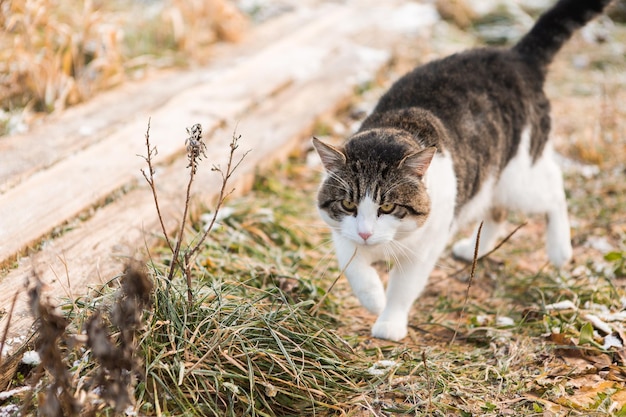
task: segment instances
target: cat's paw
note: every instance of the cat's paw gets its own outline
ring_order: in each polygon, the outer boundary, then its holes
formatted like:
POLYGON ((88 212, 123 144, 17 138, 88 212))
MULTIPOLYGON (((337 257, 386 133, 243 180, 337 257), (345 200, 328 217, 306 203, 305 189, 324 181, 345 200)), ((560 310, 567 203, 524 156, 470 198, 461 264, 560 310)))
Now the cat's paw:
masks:
POLYGON ((475 244, 474 240, 470 238, 461 239, 454 244, 452 248, 452 252, 454 257, 468 262, 472 262, 474 258, 475 244))
POLYGON ((558 219, 554 220, 550 219, 548 225, 546 247, 548 257, 552 265, 559 268, 565 265, 571 258, 573 253, 569 230, 569 226, 566 219, 562 220, 558 219))
POLYGON ((407 326, 406 322, 402 321, 381 321, 379 318, 374 325, 371 333, 373 337, 394 341, 399 341, 404 338, 407 334, 407 326))
POLYGON ((376 315, 380 315, 384 309, 386 304, 386 299, 384 291, 378 292, 370 291, 356 292, 355 294, 364 308, 365 308, 371 313, 376 315))
POLYGON ((552 265, 553 265, 557 268, 561 268, 563 266, 571 259, 573 251, 571 244, 572 243, 568 240, 558 244, 552 245, 548 245, 547 251, 548 253, 548 257, 552 265))

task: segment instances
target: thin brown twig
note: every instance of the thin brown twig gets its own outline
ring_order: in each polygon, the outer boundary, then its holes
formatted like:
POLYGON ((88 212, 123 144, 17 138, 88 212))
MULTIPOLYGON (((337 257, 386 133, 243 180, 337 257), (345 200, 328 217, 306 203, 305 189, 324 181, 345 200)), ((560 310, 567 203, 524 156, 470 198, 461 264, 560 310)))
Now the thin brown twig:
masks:
POLYGON ((152 157, 157 155, 158 153, 156 146, 151 148, 149 135, 151 119, 149 117, 147 129, 145 135, 147 154, 146 156, 140 155, 147 163, 149 170, 149 174, 146 174, 145 169, 140 169, 151 189, 155 206, 163 235, 170 250, 173 254, 174 250, 172 244, 167 232, 160 209, 157 193, 154 181, 154 175, 155 171, 152 162, 152 157))
MULTIPOLYGON (((234 192, 234 189, 227 192, 227 186, 231 177, 236 170, 250 151, 246 151, 239 160, 233 165, 235 151, 239 148, 238 141, 242 135, 237 136, 234 131, 230 145, 230 150, 225 172, 218 166, 213 166, 212 171, 216 171, 220 173, 222 178, 222 182, 213 215, 203 234, 193 247, 184 254, 184 271, 187 281, 188 300, 191 304, 193 295, 191 289, 191 259, 195 256, 213 228, 217 219, 218 214, 226 198, 234 192)), ((189 196, 189 187, 187 193, 186 209, 187 209, 189 196)), ((183 230, 181 227, 181 237, 183 230)), ((189 186, 192 184, 190 180, 189 186)))
POLYGON ((422 359, 426 375, 426 377, 428 388, 428 405, 427 414, 431 413, 432 409, 432 403, 433 385, 431 379, 430 370, 427 364, 426 354, 425 351, 422 351, 422 359))
POLYGON ((204 233, 192 248, 185 251, 181 258, 181 252, 187 220, 191 198, 191 189, 195 176, 199 161, 205 154, 206 146, 202 140, 202 128, 199 123, 186 130, 189 135, 185 142, 187 146, 187 154, 189 161, 190 174, 186 189, 184 208, 177 239, 175 246, 167 233, 161 212, 154 180, 154 171, 152 159, 157 153, 156 147, 151 147, 149 139, 150 118, 145 136, 146 142, 147 155, 143 157, 149 167, 149 174, 142 169, 142 173, 151 188, 160 224, 168 246, 172 254, 172 261, 168 273, 168 280, 172 280, 177 267, 179 267, 185 276, 187 283, 188 300, 191 304, 193 298, 191 280, 191 260, 197 253, 216 223, 218 213, 225 200, 234 190, 226 191, 229 180, 247 155, 249 151, 245 152, 238 162, 234 163, 234 155, 239 146, 237 141, 241 138, 234 133, 230 145, 230 150, 226 170, 222 170, 219 166, 213 166, 212 170, 221 173, 222 182, 215 210, 212 218, 204 233))
MULTIPOLYGON (((195 175, 195 169, 192 168, 190 171, 190 175, 189 180, 187 185, 184 209, 179 232, 177 241, 173 253, 172 263, 168 274, 168 280, 172 280, 176 265, 178 264, 183 271, 188 271, 186 267, 180 264, 179 257, 180 249, 183 239, 190 199, 191 192, 191 188, 195 175)), ((188 288, 190 288, 190 278, 191 277, 187 276, 188 288)), ((187 263, 187 257, 185 257, 185 266, 187 263)))
POLYGON ((459 331, 460 324, 464 316, 466 307, 468 302, 470 289, 474 278, 478 257, 478 253, 480 242, 480 240, 483 224, 482 220, 477 231, 473 257, 472 266, 469 279, 467 285, 465 297, 462 309, 461 310, 459 318, 456 324, 454 333, 450 343, 451 346, 454 342, 459 331))
POLYGON ((234 192, 234 189, 226 192, 228 181, 250 151, 249 150, 244 153, 237 163, 233 165, 234 155, 239 146, 238 141, 241 137, 241 135, 237 136, 234 132, 230 145, 230 151, 225 172, 218 166, 213 166, 212 170, 220 173, 222 177, 222 183, 213 215, 210 222, 202 236, 194 246, 188 253, 188 259, 192 257, 199 249, 204 242, 214 226, 220 209, 227 197, 234 192))
MULTIPOLYGON (((505 243, 520 229, 528 224, 528 222, 524 222, 515 227, 516 228, 505 237, 493 248, 488 252, 478 258, 479 261, 486 258, 498 250, 505 243)), ((451 276, 455 276, 461 273, 473 264, 467 264, 453 273, 452 272, 451 276)))
POLYGON ((347 268, 351 263, 355 257, 357 253, 358 248, 356 247, 351 257, 346 265, 339 273, 329 287, 325 294, 321 298, 310 310, 310 315, 315 315, 319 309, 321 305, 325 300, 331 292, 334 287, 340 278, 347 268))

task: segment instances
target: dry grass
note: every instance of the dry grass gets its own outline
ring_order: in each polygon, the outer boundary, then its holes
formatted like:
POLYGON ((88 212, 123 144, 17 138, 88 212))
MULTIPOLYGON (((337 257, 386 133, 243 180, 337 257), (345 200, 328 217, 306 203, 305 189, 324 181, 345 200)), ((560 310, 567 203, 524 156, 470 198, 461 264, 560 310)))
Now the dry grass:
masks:
MULTIPOLYGON (((477 262, 470 286, 468 267, 444 255, 411 316, 409 336, 400 343, 377 340, 368 335, 374 318, 355 302, 344 278, 335 282, 339 271, 332 255, 327 231, 313 209, 320 173, 300 155, 258 179, 251 194, 228 202, 218 216, 216 226, 190 267, 191 286, 178 274, 171 280, 166 278, 174 261, 167 245, 153 250, 148 273, 155 285, 152 308, 144 312, 145 327, 136 340, 145 368, 135 390, 134 410, 140 415, 324 416, 329 415, 364 416, 414 415, 419 416, 626 416, 626 352, 625 348, 626 252, 625 116, 621 103, 626 102, 623 55, 616 56, 610 43, 590 48, 577 36, 555 62, 548 89, 554 105, 554 130, 559 151, 582 162, 600 164, 595 170, 571 169, 566 177, 576 259, 560 272, 548 267, 543 246, 543 219, 510 217, 511 228, 529 221, 491 256, 477 262), (592 65, 579 70, 572 66, 572 59, 584 50, 592 65), (191 303, 186 293, 189 288, 193 290, 191 303)), ((72 302, 70 330, 80 329, 96 306, 113 305, 113 290, 105 289, 100 295, 72 302)), ((75 354, 84 360, 72 371, 72 380, 86 380, 96 369, 87 349, 75 354)), ((212 215, 205 219, 194 208, 184 233, 200 238, 212 215)), ((617 27, 612 35, 622 40, 626 29, 617 27)), ((354 123, 345 114, 331 122, 354 123)), ((324 130, 332 136, 334 123, 329 122, 324 130)), ((113 409, 100 407, 101 415, 111 414, 113 409)))
POLYGON ((138 77, 148 68, 176 65, 183 65, 206 60, 208 46, 220 39, 237 40, 246 28, 247 19, 227 0, 192 1, 168 0, 161 2, 135 2, 84 0, 79 1, 25 0, 10 0, 0 3, 0 126, 0 134, 19 130, 19 126, 38 112, 62 111, 65 107, 90 99, 97 92, 119 84, 130 78, 138 77))

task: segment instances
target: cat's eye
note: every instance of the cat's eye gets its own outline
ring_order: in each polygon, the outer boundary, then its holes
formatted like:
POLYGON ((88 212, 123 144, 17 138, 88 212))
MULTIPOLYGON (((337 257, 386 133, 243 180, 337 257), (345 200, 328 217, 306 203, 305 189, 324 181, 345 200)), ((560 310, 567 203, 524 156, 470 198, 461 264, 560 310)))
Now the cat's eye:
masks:
POLYGON ((353 212, 356 211, 357 206, 354 202, 350 200, 345 199, 341 201, 341 205, 343 209, 349 212, 353 212))
POLYGON ((393 212, 396 207, 396 205, 392 203, 385 203, 381 205, 380 205, 379 209, 380 213, 384 214, 388 214, 392 212, 393 212))

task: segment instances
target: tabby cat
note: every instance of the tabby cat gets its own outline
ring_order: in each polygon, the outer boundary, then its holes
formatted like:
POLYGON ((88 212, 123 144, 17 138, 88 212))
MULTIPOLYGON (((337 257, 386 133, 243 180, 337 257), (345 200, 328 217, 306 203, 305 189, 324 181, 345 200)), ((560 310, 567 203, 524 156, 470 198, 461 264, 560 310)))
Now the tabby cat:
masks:
MULTIPOLYGON (((512 48, 483 48, 456 54, 418 67, 398 80, 383 96, 357 132, 340 148, 312 139, 327 174, 319 190, 318 206, 321 216, 331 229, 338 262, 361 304, 378 317, 372 329, 373 337, 398 341, 406 336, 409 310, 422 291, 435 264, 455 231, 468 222, 484 221, 478 248, 479 257, 492 249, 500 235, 507 210, 519 210, 526 213, 543 213, 547 216, 546 243, 548 258, 555 267, 566 265, 572 254, 569 224, 561 171, 553 159, 553 148, 549 140, 550 104, 543 90, 548 66, 558 51, 574 32, 602 11, 610 0, 561 0, 540 17, 532 29, 512 48), (386 291, 372 263, 380 260, 393 263, 386 291)), ((451 249, 455 257, 470 261, 474 254, 477 230, 472 237, 455 243, 451 249)))

